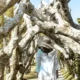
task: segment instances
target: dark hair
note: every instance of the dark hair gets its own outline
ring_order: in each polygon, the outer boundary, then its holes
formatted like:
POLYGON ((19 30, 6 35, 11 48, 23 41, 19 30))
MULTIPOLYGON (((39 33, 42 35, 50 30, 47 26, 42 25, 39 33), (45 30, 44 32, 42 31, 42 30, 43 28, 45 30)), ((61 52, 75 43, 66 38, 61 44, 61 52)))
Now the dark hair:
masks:
POLYGON ((53 49, 52 48, 40 47, 40 48, 43 52, 48 53, 52 51, 53 49))

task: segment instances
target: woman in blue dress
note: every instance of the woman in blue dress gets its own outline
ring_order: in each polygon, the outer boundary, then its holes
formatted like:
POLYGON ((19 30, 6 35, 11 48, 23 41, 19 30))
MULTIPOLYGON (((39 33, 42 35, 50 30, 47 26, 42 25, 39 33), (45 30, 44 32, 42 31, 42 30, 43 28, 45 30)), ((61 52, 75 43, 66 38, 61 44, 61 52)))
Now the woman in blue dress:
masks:
POLYGON ((39 48, 37 52, 36 57, 37 64, 36 71, 38 74, 38 80, 56 80, 58 77, 58 73, 59 65, 57 57, 57 51, 55 50, 53 45, 50 39, 46 37, 46 39, 45 37, 39 46, 39 48))

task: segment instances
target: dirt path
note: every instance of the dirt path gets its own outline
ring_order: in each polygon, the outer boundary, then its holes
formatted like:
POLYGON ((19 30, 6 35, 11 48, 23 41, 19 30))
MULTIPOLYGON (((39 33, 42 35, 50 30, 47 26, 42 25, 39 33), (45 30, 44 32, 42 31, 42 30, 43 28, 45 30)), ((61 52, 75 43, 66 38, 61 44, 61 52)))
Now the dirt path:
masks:
POLYGON ((26 75, 25 73, 24 78, 24 79, 31 80, 37 80, 37 73, 35 71, 36 67, 37 66, 33 65, 32 64, 31 71, 30 73, 26 75))
MULTIPOLYGON (((35 71, 35 67, 36 69, 35 65, 31 67, 31 72, 28 74, 26 75, 25 73, 24 78, 27 80, 37 80, 37 73, 35 71)), ((59 73, 59 78, 56 80, 64 80, 64 79, 62 75, 60 70, 59 73)))

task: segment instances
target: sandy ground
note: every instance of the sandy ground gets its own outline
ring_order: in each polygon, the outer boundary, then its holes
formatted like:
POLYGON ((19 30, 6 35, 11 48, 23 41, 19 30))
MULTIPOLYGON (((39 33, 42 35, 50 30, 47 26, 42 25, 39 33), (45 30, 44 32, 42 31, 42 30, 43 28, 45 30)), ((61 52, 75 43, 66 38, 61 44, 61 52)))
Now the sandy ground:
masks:
MULTIPOLYGON (((36 66, 34 64, 31 68, 31 72, 29 74, 25 74, 24 77, 24 79, 29 80, 37 80, 37 73, 35 71, 36 66)), ((56 80, 64 80, 63 76, 62 75, 60 70, 59 73, 59 78, 56 80)))

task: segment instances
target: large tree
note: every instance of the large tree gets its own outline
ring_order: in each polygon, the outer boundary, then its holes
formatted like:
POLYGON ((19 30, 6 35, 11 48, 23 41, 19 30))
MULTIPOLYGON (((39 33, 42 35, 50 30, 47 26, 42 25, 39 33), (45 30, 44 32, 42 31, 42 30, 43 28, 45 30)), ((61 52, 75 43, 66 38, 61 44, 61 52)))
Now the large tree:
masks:
MULTIPOLYGON (((26 69, 28 69, 29 66, 32 60, 33 55, 36 51, 37 45, 37 40, 39 37, 39 33, 43 33, 44 34, 53 40, 54 40, 55 44, 55 48, 59 50, 63 55, 66 60, 68 59, 73 60, 73 57, 74 57, 76 61, 77 58, 77 64, 76 66, 78 70, 77 69, 74 73, 75 76, 77 73, 78 80, 79 80, 79 72, 78 74, 79 66, 80 66, 78 60, 79 62, 80 47, 80 25, 77 24, 73 22, 73 20, 71 16, 70 10, 68 6, 68 4, 70 0, 50 0, 50 3, 47 4, 42 0, 40 5, 39 8, 35 8, 31 2, 29 1, 31 0, 6 0, 5 2, 5 6, 1 7, 0 11, 0 15, 4 15, 5 18, 4 25, 1 25, 0 30, 0 41, 3 46, 1 47, 0 52, 0 70, 1 80, 22 80, 23 75, 26 69), (12 7, 15 6, 14 10, 14 14, 13 17, 10 17, 10 15, 7 19, 5 12, 10 8, 12 7), (23 56, 25 53, 26 55, 25 59, 23 59, 23 56), (16 78, 16 75, 20 75, 18 76, 16 78), (73 53, 75 56, 72 56, 73 53), (7 74, 4 76, 2 75, 7 74), (5 39, 9 38, 8 39, 8 40, 5 39), (8 70, 8 71, 5 70, 9 69, 8 70), (77 57, 76 55, 77 53, 77 57)), ((69 66, 70 64, 70 62, 66 62, 68 63, 69 66)))

